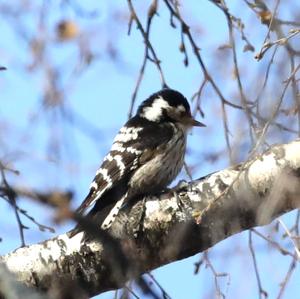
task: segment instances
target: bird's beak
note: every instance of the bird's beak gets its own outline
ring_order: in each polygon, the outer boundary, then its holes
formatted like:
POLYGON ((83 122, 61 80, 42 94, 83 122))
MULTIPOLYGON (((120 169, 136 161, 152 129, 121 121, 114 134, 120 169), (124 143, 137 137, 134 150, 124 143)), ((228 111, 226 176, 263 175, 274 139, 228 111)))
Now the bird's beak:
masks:
POLYGON ((206 127, 206 125, 196 120, 191 116, 188 116, 186 117, 181 121, 188 126, 192 127, 196 126, 197 127, 206 127))
POLYGON ((205 124, 198 121, 192 118, 191 119, 191 123, 190 121, 191 126, 203 127, 207 127, 206 126, 205 124))

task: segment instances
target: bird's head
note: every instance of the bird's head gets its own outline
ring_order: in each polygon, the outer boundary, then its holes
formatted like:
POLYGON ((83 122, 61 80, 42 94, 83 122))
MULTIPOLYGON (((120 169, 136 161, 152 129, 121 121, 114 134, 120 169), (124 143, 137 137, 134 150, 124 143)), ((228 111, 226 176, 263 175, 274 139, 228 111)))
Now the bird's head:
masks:
POLYGON ((138 109, 137 115, 150 121, 160 123, 167 122, 171 122, 180 124, 188 128, 195 126, 202 127, 206 125, 194 119, 191 114, 189 103, 183 95, 177 91, 170 89, 162 89, 162 90, 152 95, 141 104, 138 109))

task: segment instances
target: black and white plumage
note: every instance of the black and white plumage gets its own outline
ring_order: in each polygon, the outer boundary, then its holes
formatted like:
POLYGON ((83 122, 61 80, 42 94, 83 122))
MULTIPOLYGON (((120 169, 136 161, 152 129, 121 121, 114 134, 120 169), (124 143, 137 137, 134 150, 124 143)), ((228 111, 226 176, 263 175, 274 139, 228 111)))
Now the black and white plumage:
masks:
MULTIPOLYGON (((146 194, 157 193, 171 183, 183 166, 187 135, 188 129, 194 126, 205 126, 192 118, 189 104, 183 95, 175 90, 164 89, 152 95, 140 105, 135 116, 130 119, 120 130, 115 138, 111 149, 104 159, 90 187, 90 192, 76 212, 83 214, 91 208, 88 214, 102 229, 108 229, 114 220, 122 206, 134 198, 146 194)), ((75 230, 73 235, 79 230, 75 230)))

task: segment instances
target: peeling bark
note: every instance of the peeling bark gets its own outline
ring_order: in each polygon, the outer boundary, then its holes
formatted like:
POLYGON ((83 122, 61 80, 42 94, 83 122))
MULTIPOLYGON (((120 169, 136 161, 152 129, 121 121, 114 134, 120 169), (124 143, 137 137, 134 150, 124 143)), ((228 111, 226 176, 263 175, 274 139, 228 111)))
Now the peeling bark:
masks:
POLYGON ((147 271, 179 259, 188 257, 204 250, 232 235, 252 227, 268 224, 276 217, 300 206, 300 140, 288 144, 275 146, 262 155, 256 157, 238 166, 220 171, 198 180, 183 184, 170 192, 140 200, 126 211, 122 212, 111 228, 112 235, 118 239, 123 252, 123 256, 115 256, 112 246, 93 241, 81 243, 82 233, 70 238, 65 234, 41 243, 18 249, 11 253, 1 257, 1 261, 6 264, 7 268, 17 276, 20 281, 43 290, 48 290, 57 280, 76 281, 90 296, 122 286, 128 279, 133 278, 147 271))

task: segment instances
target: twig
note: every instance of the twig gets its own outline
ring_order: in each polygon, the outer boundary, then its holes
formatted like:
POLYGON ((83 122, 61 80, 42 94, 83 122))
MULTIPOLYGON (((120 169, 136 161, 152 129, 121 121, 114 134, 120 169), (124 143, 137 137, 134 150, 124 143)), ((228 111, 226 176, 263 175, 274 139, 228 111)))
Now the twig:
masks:
POLYGON ((266 298, 268 297, 268 293, 263 289, 259 273, 256 257, 254 247, 253 248, 252 232, 253 231, 249 230, 249 235, 248 244, 251 254, 254 267, 255 274, 258 286, 259 298, 262 299, 262 295, 266 298))
MULTIPOLYGON (((136 23, 138 28, 142 35, 147 48, 149 49, 152 56, 153 57, 148 56, 147 58, 155 64, 160 75, 161 83, 163 87, 167 86, 165 78, 161 67, 160 64, 161 63, 157 56, 157 55, 149 39, 149 32, 145 31, 140 20, 139 19, 133 6, 131 0, 127 0, 128 6, 131 13, 130 20, 135 22, 136 23)), ((148 22, 149 30, 152 17, 149 17, 149 12, 148 14, 148 22)), ((153 15, 156 11, 157 10, 152 10, 154 11, 153 15)))
POLYGON ((28 229, 27 228, 22 222, 20 217, 18 208, 16 202, 16 195, 14 191, 10 186, 7 181, 5 175, 5 168, 1 161, 0 162, 0 170, 2 178, 2 181, 4 186, 7 191, 5 195, 9 201, 10 205, 13 207, 15 215, 18 225, 21 242, 21 247, 25 247, 24 229, 28 229))
POLYGON ((272 41, 266 42, 264 43, 259 53, 256 54, 255 57, 258 61, 262 59, 266 52, 270 49, 275 45, 286 45, 288 41, 288 40, 292 38, 300 33, 300 29, 291 29, 289 35, 285 37, 281 38, 271 42, 272 41))
POLYGON ((288 236, 292 242, 294 247, 295 252, 297 256, 298 262, 300 259, 300 252, 294 239, 292 235, 291 234, 291 233, 282 220, 280 218, 277 220, 278 222, 283 228, 288 236))
MULTIPOLYGON (((145 37, 149 42, 149 43, 145 43, 145 47, 143 60, 136 83, 132 96, 129 110, 128 115, 129 119, 132 115, 134 105, 137 95, 139 89, 143 78, 147 62, 149 59, 149 46, 150 41, 149 41, 150 37, 150 29, 152 21, 153 18, 156 13, 157 7, 157 0, 153 0, 153 1, 149 8, 147 16, 147 23, 145 33, 145 37)), ((129 27, 129 33, 130 31, 130 27, 132 23, 133 17, 130 18, 129 27)), ((163 81, 163 84, 165 84, 164 79, 164 77, 162 77, 163 81)), ((132 12, 132 17, 133 15, 136 12, 132 12)))
POLYGON ((296 259, 293 259, 288 270, 283 282, 281 283, 281 287, 279 293, 277 297, 277 299, 281 299, 282 298, 287 285, 295 269, 297 264, 296 259))

